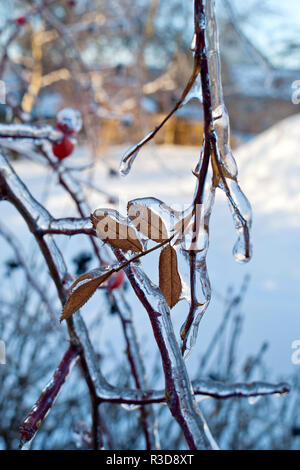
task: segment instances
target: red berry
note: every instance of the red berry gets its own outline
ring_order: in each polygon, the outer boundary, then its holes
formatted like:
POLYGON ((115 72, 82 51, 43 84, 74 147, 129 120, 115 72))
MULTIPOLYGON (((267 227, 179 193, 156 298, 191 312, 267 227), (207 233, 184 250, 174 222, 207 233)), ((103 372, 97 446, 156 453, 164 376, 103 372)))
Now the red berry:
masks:
POLYGON ((72 129, 66 124, 61 122, 57 122, 57 128, 66 135, 71 135, 75 133, 74 129, 72 129))
POLYGON ((108 280, 108 288, 110 291, 114 289, 119 288, 124 282, 124 274, 122 270, 112 274, 108 280))
POLYGON ((74 149, 74 145, 71 140, 67 137, 64 137, 63 140, 58 143, 52 145, 52 150, 55 156, 60 160, 62 160, 67 157, 72 153, 74 149))
POLYGON ((20 26, 22 26, 26 24, 27 20, 25 16, 20 16, 16 18, 16 23, 20 26))

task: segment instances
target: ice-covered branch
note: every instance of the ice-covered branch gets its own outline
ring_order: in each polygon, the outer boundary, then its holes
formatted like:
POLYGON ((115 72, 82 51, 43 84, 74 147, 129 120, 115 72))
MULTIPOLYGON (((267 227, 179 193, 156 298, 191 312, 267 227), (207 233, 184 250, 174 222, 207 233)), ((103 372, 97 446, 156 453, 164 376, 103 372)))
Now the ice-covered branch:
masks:
MULTIPOLYGON (((55 243, 49 234, 43 234, 43 230, 50 226, 54 221, 49 212, 34 199, 26 187, 18 177, 4 156, 0 155, 0 190, 5 198, 11 202, 22 215, 36 239, 47 263, 52 278, 55 284, 63 306, 67 298, 67 290, 72 280, 68 273, 62 256, 55 243)), ((80 353, 81 365, 83 369, 85 378, 89 387, 92 397, 97 397, 97 402, 107 401, 120 403, 135 402, 137 390, 126 390, 115 388, 108 383, 103 376, 99 368, 95 353, 89 339, 88 331, 81 317, 79 311, 75 316, 67 320, 70 338, 73 344, 80 349, 80 353)), ((145 418, 149 424, 148 433, 152 448, 158 447, 158 442, 155 433, 155 417, 150 415, 145 418)), ((135 366, 142 370, 140 354, 135 357, 135 366)), ((144 378, 142 381, 142 372, 138 372, 140 383, 143 388, 146 384, 144 378)), ((137 351, 133 343, 133 339, 131 337, 130 344, 133 354, 137 351)), ((133 332, 133 325, 127 332, 132 336, 133 332)), ((68 229, 72 226, 69 219, 68 229)))
POLYGON ((78 234, 97 235, 92 225, 91 221, 89 217, 79 218, 72 217, 68 218, 55 219, 51 220, 47 226, 44 225, 39 227, 39 231, 41 235, 50 234, 56 234, 70 236, 78 234))
MULTIPOLYGON (((45 149, 43 152, 53 170, 57 173, 60 183, 73 200, 82 219, 71 219, 51 220, 50 226, 45 227, 43 233, 54 233, 58 234, 71 235, 79 233, 85 233, 90 235, 90 240, 95 254, 101 265, 103 262, 97 243, 93 238, 95 234, 95 230, 91 225, 90 218, 84 217, 90 214, 90 210, 85 200, 83 192, 80 183, 74 179, 73 175, 68 172, 64 172, 52 162, 45 149)), ((134 325, 132 321, 130 309, 122 297, 118 303, 115 292, 111 292, 110 295, 112 302, 121 321, 124 335, 127 346, 127 355, 134 381, 138 389, 147 387, 144 364, 138 343, 134 325)), ((153 408, 148 408, 146 413, 142 406, 141 411, 141 420, 147 447, 149 449, 159 448, 159 442, 157 430, 156 415, 153 408)))
POLYGON ((280 395, 289 393, 290 387, 287 383, 271 384, 263 382, 243 383, 227 384, 222 382, 206 380, 197 380, 193 382, 194 393, 197 395, 206 395, 214 398, 221 399, 237 397, 255 397, 276 394, 280 394, 280 395))
MULTIPOLYGON (((290 386, 286 383, 273 384, 264 382, 238 383, 228 384, 223 382, 203 379, 197 379, 192 381, 193 391, 196 396, 204 396, 218 399, 241 398, 258 397, 270 395, 284 395, 290 392, 290 386)), ((122 396, 111 400, 116 402, 136 405, 156 403, 164 403, 166 398, 162 390, 157 391, 149 390, 137 390, 133 396, 132 391, 128 389, 123 389, 122 396)), ((110 399, 105 399, 102 401, 110 401, 110 399)))
POLYGON ((20 447, 29 442, 33 439, 41 424, 53 405, 67 377, 78 358, 78 351, 74 348, 70 347, 65 354, 54 374, 53 377, 43 390, 40 396, 32 408, 24 419, 20 427, 20 437, 21 435, 20 447))
POLYGON ((43 126, 39 127, 31 125, 20 123, 22 124, 0 124, 0 145, 1 143, 1 139, 16 140, 30 140, 28 141, 36 140, 34 141, 48 140, 51 142, 57 142, 63 139, 63 133, 58 130, 53 128, 50 126, 43 126))
MULTIPOLYGON (((193 394, 185 365, 175 336, 168 306, 164 298, 159 289, 155 286, 141 269, 138 264, 126 266, 125 271, 132 286, 137 296, 147 312, 149 317, 157 344, 161 354, 161 358, 165 376, 165 392, 166 400, 172 414, 182 429, 188 444, 191 449, 213 449, 218 448, 210 433, 209 429, 201 412, 196 402, 193 394)), ((120 250, 114 250, 117 258, 119 262, 124 262, 126 259, 120 250)))
MULTIPOLYGON (((139 343, 133 321, 131 310, 124 297, 124 293, 121 291, 116 291, 113 296, 113 303, 119 315, 122 325, 127 348, 126 347, 126 352, 136 387, 140 391, 148 389, 148 381, 139 343)), ((160 449, 157 418, 153 408, 151 405, 146 408, 141 405, 141 423, 144 433, 146 441, 146 449, 160 449)))

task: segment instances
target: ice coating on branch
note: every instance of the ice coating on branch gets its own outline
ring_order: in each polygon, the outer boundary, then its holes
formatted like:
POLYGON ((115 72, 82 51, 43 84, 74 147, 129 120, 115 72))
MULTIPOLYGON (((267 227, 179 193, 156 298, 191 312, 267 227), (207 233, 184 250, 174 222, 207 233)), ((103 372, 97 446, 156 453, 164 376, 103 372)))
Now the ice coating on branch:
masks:
POLYGON ((20 444, 20 448, 24 449, 24 446, 27 442, 27 445, 31 443, 41 424, 51 409, 66 379, 70 373, 78 358, 78 352, 70 347, 66 352, 61 361, 53 376, 41 393, 40 396, 23 421, 20 427, 20 433, 21 439, 20 444))
POLYGON ((229 118, 227 110, 224 105, 220 105, 213 109, 214 126, 217 133, 218 139, 218 145, 221 152, 222 157, 220 161, 225 174, 232 178, 236 178, 238 174, 237 166, 230 147, 230 139, 229 118))
POLYGON ((57 120, 58 124, 62 125, 65 131, 69 132, 70 133, 77 133, 81 130, 82 126, 82 120, 80 111, 74 108, 65 108, 61 110, 60 110, 57 115, 57 120))
POLYGON ((185 105, 190 99, 195 98, 202 102, 204 86, 206 95, 204 119, 204 140, 199 161, 194 173, 198 180, 193 202, 188 210, 174 214, 171 224, 166 222, 170 213, 162 210, 161 202, 148 198, 141 203, 158 216, 174 236, 171 242, 176 248, 178 260, 180 265, 179 273, 181 277, 183 289, 183 294, 190 304, 189 313, 181 329, 182 351, 191 350, 196 338, 199 323, 210 301, 211 292, 206 263, 206 259, 209 243, 209 222, 217 186, 224 191, 228 200, 238 238, 233 250, 236 260, 240 262, 248 261, 251 256, 250 232, 251 224, 251 208, 237 181, 238 170, 230 147, 230 130, 228 113, 224 104, 220 70, 220 62, 217 25, 215 15, 215 0, 205 2, 205 15, 201 7, 197 10, 195 34, 191 48, 194 53, 194 70, 181 99, 160 125, 135 146, 128 150, 122 158, 121 167, 121 174, 128 174, 133 162, 142 146, 151 139, 180 106, 185 105), (204 31, 205 41, 199 37, 204 31))
POLYGON ((194 391, 197 395, 199 393, 208 396, 221 398, 240 397, 248 397, 250 404, 253 404, 263 396, 276 394, 280 396, 288 394, 290 390, 289 384, 283 382, 276 384, 267 383, 259 381, 250 383, 243 383, 245 382, 229 384, 220 381, 206 380, 196 380, 193 384, 194 391))
POLYGON ((209 304, 211 297, 211 289, 206 262, 206 258, 209 246, 209 221, 213 206, 215 194, 215 188, 213 184, 213 177, 212 168, 209 167, 203 195, 203 205, 198 204, 193 206, 194 216, 190 221, 185 231, 185 235, 181 247, 178 248, 178 255, 181 268, 180 273, 182 279, 183 291, 185 297, 190 304, 190 309, 187 317, 181 328, 180 333, 182 342, 181 347, 183 354, 187 352, 186 357, 190 354, 196 341, 199 324, 209 304))
POLYGON ((159 288, 155 286, 141 268, 139 263, 135 263, 130 267, 128 266, 125 270, 136 292, 142 292, 144 299, 143 304, 147 310, 150 317, 156 325, 156 331, 159 331, 160 338, 160 342, 163 346, 164 351, 162 354, 166 355, 170 366, 168 373, 168 377, 174 377, 172 394, 168 389, 169 385, 169 379, 166 380, 166 394, 168 406, 171 408, 175 405, 176 400, 180 400, 180 410, 185 420, 189 430, 194 437, 197 448, 202 449, 219 449, 212 436, 200 409, 198 407, 194 396, 191 392, 191 388, 185 365, 179 350, 174 331, 169 308, 159 288))
POLYGON ((201 79, 200 74, 198 74, 193 85, 191 89, 186 96, 184 100, 182 105, 184 105, 186 104, 193 99, 198 99, 200 102, 201 103, 203 102, 202 91, 201 79))
POLYGON ((186 359, 191 352, 196 342, 198 332, 199 324, 209 304, 211 297, 211 287, 208 275, 206 260, 206 252, 189 253, 181 250, 181 255, 184 259, 186 266, 186 270, 181 270, 181 275, 185 280, 184 285, 188 287, 188 291, 190 306, 190 310, 186 320, 181 327, 180 332, 182 343, 182 349, 183 353, 187 352, 185 355, 186 359), (190 263, 193 263, 194 270, 192 279, 190 279, 190 263), (193 288, 191 293, 190 282, 192 284, 193 288))
POLYGON ((46 139, 54 143, 60 141, 63 136, 62 132, 49 126, 43 126, 39 127, 26 124, 19 123, 15 124, 0 124, 0 143, 1 139, 5 139, 9 141, 12 141, 17 139, 20 140, 30 141, 34 140, 38 142, 46 139))

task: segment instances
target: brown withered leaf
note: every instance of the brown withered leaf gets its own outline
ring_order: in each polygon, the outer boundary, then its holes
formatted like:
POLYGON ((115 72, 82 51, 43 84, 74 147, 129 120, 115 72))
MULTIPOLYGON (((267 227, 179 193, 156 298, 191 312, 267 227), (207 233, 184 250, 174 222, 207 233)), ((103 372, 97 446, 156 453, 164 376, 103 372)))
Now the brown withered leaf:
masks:
POLYGON ((128 202, 128 216, 138 231, 139 231, 148 238, 156 242, 160 243, 167 239, 168 239, 168 232, 166 227, 160 216, 148 207, 145 205, 137 203, 132 203, 128 202))
POLYGON ((60 321, 62 321, 70 317, 84 305, 94 293, 99 286, 115 271, 113 270, 109 270, 101 275, 95 276, 92 272, 83 274, 72 284, 71 289, 71 293, 64 306, 60 321))
POLYGON ((140 252, 144 250, 140 240, 137 238, 137 234, 135 228, 126 223, 126 219, 120 216, 117 211, 110 210, 108 211, 95 211, 91 216, 91 220, 99 238, 102 240, 106 241, 114 248, 118 248, 126 251, 130 250, 134 252, 140 252))
POLYGON ((172 308, 176 305, 180 298, 182 287, 181 280, 178 272, 177 261, 177 255, 175 249, 171 245, 167 245, 166 247, 161 250, 159 261, 159 285, 160 289, 164 296, 170 308, 172 308))

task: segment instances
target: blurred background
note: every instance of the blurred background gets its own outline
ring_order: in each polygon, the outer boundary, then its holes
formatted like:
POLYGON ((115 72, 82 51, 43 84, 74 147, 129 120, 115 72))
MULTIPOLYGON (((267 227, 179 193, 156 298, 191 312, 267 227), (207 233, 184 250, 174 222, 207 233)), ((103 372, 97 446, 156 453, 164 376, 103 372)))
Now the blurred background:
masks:
MULTIPOLYGON (((300 4, 295 0, 273 0, 240 2, 236 0, 217 0, 224 95, 231 122, 232 144, 239 169, 240 183, 253 207, 253 260, 247 265, 236 264, 231 253, 235 235, 229 210, 222 195, 218 195, 212 218, 208 266, 213 292, 211 304, 201 324, 198 342, 187 364, 192 377, 209 377, 232 382, 247 380, 289 381, 294 387, 288 397, 261 398, 257 403, 234 399, 218 402, 212 399, 202 401, 204 412, 218 441, 223 448, 300 448, 299 385, 300 363, 292 359, 293 343, 300 338, 299 249, 300 217, 300 113, 297 91, 300 87, 300 4)), ((141 153, 129 176, 124 180, 118 173, 119 161, 126 148, 139 140, 161 121, 179 99, 192 70, 193 58, 190 46, 193 36, 193 2, 176 0, 78 0, 0 1, 0 77, 5 98, 0 105, 0 123, 55 124, 56 113, 63 107, 72 106, 81 110, 83 125, 74 154, 65 164, 67 169, 74 165, 73 174, 92 210, 101 207, 126 207, 126 200, 153 195, 169 203, 188 203, 193 195, 194 178, 191 172, 197 161, 202 141, 202 105, 196 98, 182 107, 141 153)), ((18 426, 57 365, 65 349, 56 327, 47 314, 48 307, 40 298, 20 260, 25 259, 32 275, 46 292, 54 318, 59 316, 59 305, 34 242, 17 213, 4 201, 1 205, 0 304, 0 338, 6 342, 6 365, 0 365, 0 448, 16 448, 18 444, 18 426)), ((75 370, 33 443, 33 448, 89 448, 89 402, 79 371, 75 370)), ((112 382, 130 386, 120 325, 106 293, 101 291, 83 308, 103 370, 112 382)), ((0 141, 0 146, 14 161, 15 168, 35 196, 57 217, 77 216, 76 207, 58 184, 57 176, 44 166, 38 149, 31 144, 0 141)), ((137 410, 105 404, 102 415, 106 448, 143 448, 143 440, 139 434, 137 410)), ((163 386, 160 363, 145 314, 126 282, 122 288, 135 320, 152 388, 163 386)), ((58 241, 74 276, 97 266, 89 245, 81 236, 58 241)), ((164 448, 184 448, 184 443, 176 425, 170 421, 165 407, 157 405, 164 448)), ((173 309, 174 325, 179 329, 187 307, 184 300, 173 309)), ((145 269, 156 281, 155 256, 144 259, 145 269)))

